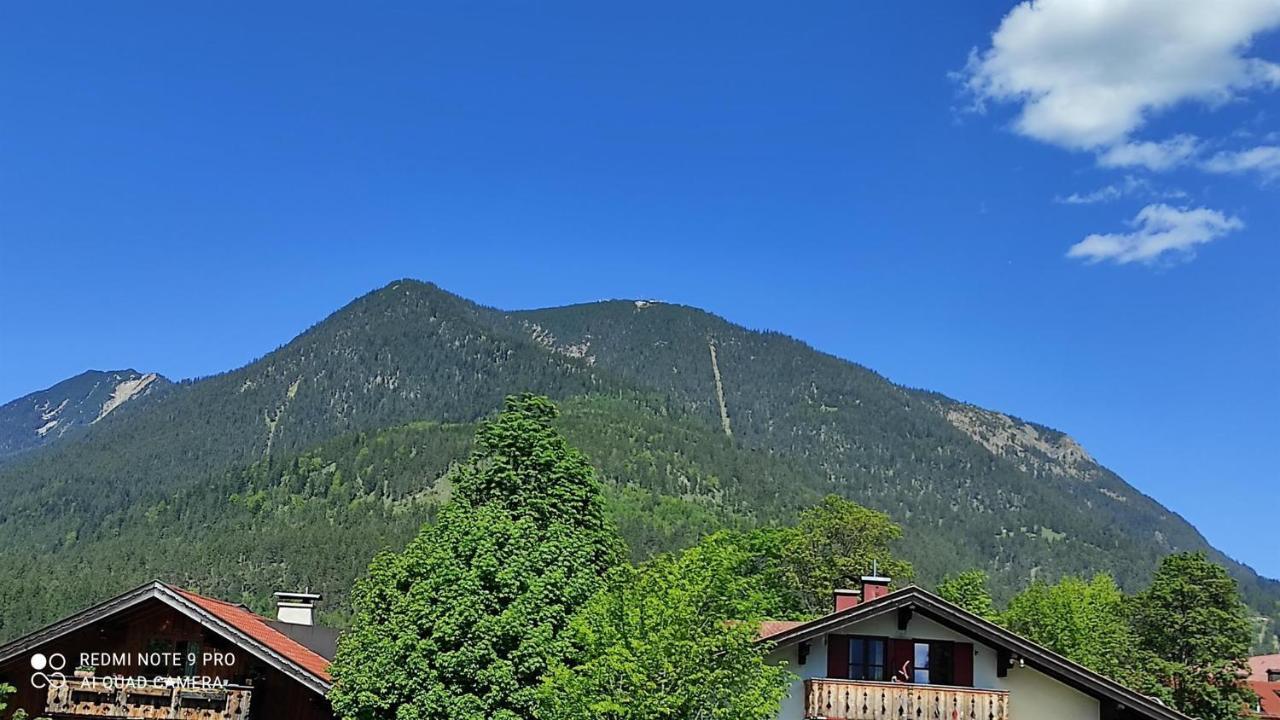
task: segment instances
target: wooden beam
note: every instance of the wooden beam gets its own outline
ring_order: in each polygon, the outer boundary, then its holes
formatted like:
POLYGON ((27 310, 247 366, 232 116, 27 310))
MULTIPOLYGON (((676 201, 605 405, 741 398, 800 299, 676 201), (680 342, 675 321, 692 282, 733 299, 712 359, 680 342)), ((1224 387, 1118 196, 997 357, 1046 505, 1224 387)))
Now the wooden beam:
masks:
POLYGON ((898 609, 897 616, 897 626, 899 631, 906 631, 913 616, 913 609, 909 606, 905 606, 898 609))

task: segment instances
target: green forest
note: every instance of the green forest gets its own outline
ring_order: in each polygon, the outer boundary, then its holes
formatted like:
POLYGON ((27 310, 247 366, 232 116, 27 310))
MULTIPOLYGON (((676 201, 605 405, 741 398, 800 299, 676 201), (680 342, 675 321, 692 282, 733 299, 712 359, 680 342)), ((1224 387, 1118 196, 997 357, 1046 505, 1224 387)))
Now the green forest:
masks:
MULTIPOLYGON (((401 552, 380 552, 354 587, 351 628, 340 641, 330 698, 339 717, 367 720, 405 718, 580 720, 586 718, 639 720, 698 717, 755 720, 772 719, 791 679, 787 666, 767 661, 769 645, 755 640, 761 619, 810 617, 828 612, 831 594, 874 569, 906 583, 913 577, 911 564, 893 555, 903 530, 885 515, 832 495, 800 513, 794 525, 715 532, 686 549, 632 563, 607 512, 604 489, 590 463, 552 423, 557 408, 543 397, 511 397, 499 417, 478 427, 470 456, 445 471, 452 496, 401 552)), ((998 612, 980 569, 952 575, 938 587, 944 597, 1194 717, 1215 720, 1240 717, 1251 696, 1240 682, 1251 633, 1235 581, 1202 554, 1184 553, 1165 557, 1147 589, 1127 597, 1107 575, 1031 584, 998 612)))
POLYGON ((422 282, 400 281, 357 300, 288 343, 238 370, 188 381, 120 408, 101 421, 40 448, 0 459, 0 638, 10 638, 155 577, 267 611, 273 590, 304 587, 326 594, 324 621, 346 626, 354 615, 349 590, 379 550, 404 548, 453 496, 448 470, 467 458, 478 422, 494 416, 506 395, 529 390, 555 399, 562 411, 554 424, 589 458, 602 484, 605 509, 635 562, 694 545, 709 533, 787 527, 830 494, 886 514, 904 529, 893 552, 912 564, 916 581, 931 588, 962 567, 986 571, 993 600, 1003 606, 1032 581, 1107 574, 1128 594, 1147 587, 1164 556, 1198 550, 1228 569, 1249 604, 1256 649, 1275 648, 1274 619, 1280 616, 1280 586, 1214 551, 1190 525, 1098 464, 1058 431, 889 382, 868 369, 822 353, 781 334, 746 330, 695 308, 621 301, 512 313, 486 308, 422 282))

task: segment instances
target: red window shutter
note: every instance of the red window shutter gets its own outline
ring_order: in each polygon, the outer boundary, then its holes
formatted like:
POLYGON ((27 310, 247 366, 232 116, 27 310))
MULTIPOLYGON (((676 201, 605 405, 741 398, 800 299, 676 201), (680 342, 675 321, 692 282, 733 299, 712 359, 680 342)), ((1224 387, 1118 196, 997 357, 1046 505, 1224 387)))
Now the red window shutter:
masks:
POLYGON ((964 687, 972 687, 974 683, 973 650, 973 645, 969 643, 955 643, 953 653, 953 685, 964 687))
POLYGON ((913 672, 914 644, 913 640, 899 639, 891 639, 889 643, 889 665, 888 672, 890 680, 896 680, 902 682, 911 682, 914 676, 913 672))
POLYGON ((834 679, 849 679, 849 636, 833 634, 828 636, 827 659, 827 677, 834 679))

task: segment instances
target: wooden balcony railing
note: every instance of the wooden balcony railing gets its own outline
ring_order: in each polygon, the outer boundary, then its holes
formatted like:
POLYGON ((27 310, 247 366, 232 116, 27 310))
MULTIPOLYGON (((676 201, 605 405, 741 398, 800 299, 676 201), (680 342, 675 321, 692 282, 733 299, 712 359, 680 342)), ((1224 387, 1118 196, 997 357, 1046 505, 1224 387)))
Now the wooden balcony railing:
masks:
POLYGON ((73 677, 58 685, 51 685, 46 693, 46 713, 62 716, 105 718, 148 718, 168 720, 244 720, 248 717, 252 692, 250 687, 231 685, 221 688, 184 687, 177 679, 171 687, 162 682, 120 686, 108 679, 73 677))
POLYGON ((805 685, 805 717, 814 720, 1009 720, 1009 704, 1007 691, 942 686, 829 679, 809 679, 805 685))

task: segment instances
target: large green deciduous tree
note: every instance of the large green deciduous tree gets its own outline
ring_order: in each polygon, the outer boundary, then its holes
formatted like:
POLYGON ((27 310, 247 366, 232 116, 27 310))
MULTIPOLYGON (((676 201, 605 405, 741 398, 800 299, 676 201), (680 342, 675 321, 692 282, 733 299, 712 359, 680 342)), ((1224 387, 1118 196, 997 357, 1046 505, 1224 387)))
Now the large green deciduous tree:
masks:
POLYGON ((547 399, 528 395, 509 398, 502 412, 477 432, 475 448, 468 460, 444 476, 454 493, 452 501, 401 553, 385 553, 376 558, 353 593, 354 623, 343 637, 332 670, 336 682, 330 696, 337 715, 354 720, 513 720, 536 717, 536 690, 549 666, 564 656, 569 648, 563 635, 570 616, 601 587, 603 575, 624 557, 623 545, 605 518, 599 485, 588 462, 551 424, 557 410, 547 399))
POLYGON ((979 569, 972 569, 946 577, 937 589, 937 594, 944 599, 984 619, 995 620, 997 615, 988 585, 989 580, 986 572, 979 569))
POLYGON ((858 587, 861 576, 876 573, 890 577, 897 583, 909 581, 914 574, 911 564, 893 556, 890 545, 901 537, 902 531, 886 514, 866 508, 851 501, 832 495, 824 498, 822 503, 802 513, 794 527, 762 529, 749 534, 745 541, 756 567, 775 596, 774 616, 794 618, 820 615, 831 611, 833 590, 858 587))
POLYGON ((687 718, 749 720, 775 717, 789 677, 783 668, 763 662, 765 649, 755 642, 758 619, 818 615, 830 611, 834 588, 856 586, 860 576, 876 571, 904 581, 912 576, 911 565, 894 557, 889 546, 902 532, 887 516, 834 496, 802 514, 796 526, 763 528, 746 533, 720 532, 677 556, 662 555, 638 569, 617 569, 609 586, 575 617, 571 632, 576 652, 549 677, 542 694, 544 720, 683 720, 687 718))
POLYGON ((1137 643, 1129 623, 1126 597, 1109 575, 1099 574, 1088 581, 1075 577, 1067 577, 1055 584, 1036 582, 1011 600, 1000 621, 1007 627, 1089 668, 1129 685, 1140 685, 1141 665, 1138 660, 1137 643))
POLYGON ((1133 624, 1148 658, 1150 675, 1156 683, 1145 689, 1159 694, 1184 713, 1207 720, 1221 720, 1240 717, 1246 705, 1257 700, 1240 680, 1248 671, 1247 658, 1251 637, 1246 611, 1235 582, 1222 567, 1212 562, 1202 553, 1182 553, 1165 557, 1157 571, 1149 588, 1134 598, 1133 624))
POLYGON ((769 601, 757 578, 739 572, 749 559, 741 545, 727 534, 719 534, 678 555, 660 555, 636 570, 628 567, 615 570, 606 589, 593 598, 573 619, 568 635, 575 649, 570 659, 550 673, 541 694, 543 720, 768 720, 775 717, 791 676, 782 667, 765 661, 766 648, 756 643, 757 623, 769 601))

